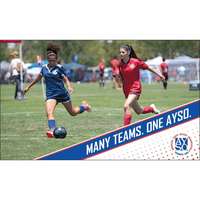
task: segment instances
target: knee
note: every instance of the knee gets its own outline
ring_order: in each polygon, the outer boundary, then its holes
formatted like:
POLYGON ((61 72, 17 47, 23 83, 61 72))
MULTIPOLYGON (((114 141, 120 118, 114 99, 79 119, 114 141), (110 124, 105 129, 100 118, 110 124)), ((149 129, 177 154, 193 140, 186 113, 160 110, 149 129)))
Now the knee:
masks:
POLYGON ((139 115, 143 113, 143 108, 138 108, 140 107, 136 108, 133 107, 134 110, 137 115, 139 115))
POLYGON ((136 114, 139 115, 143 113, 143 108, 138 106, 135 106, 134 103, 132 107, 136 114))
POLYGON ((70 116, 76 116, 78 114, 72 110, 70 111, 69 112, 70 116))
POLYGON ((51 111, 47 111, 47 116, 48 118, 52 118, 53 116, 53 112, 51 111))
POLYGON ((137 115, 138 115, 142 114, 142 110, 134 110, 137 115))
POLYGON ((130 105, 127 103, 125 103, 124 106, 124 112, 126 112, 130 109, 130 105))

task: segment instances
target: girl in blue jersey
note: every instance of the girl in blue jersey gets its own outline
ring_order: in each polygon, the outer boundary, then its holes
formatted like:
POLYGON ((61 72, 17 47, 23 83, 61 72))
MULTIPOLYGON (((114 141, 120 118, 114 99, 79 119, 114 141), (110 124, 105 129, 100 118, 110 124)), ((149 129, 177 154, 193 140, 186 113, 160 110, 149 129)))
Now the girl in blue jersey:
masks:
POLYGON ((58 54, 57 56, 59 48, 53 44, 49 44, 47 50, 47 54, 48 64, 42 66, 42 68, 40 73, 36 78, 36 79, 31 82, 30 85, 25 88, 24 93, 28 92, 31 87, 36 83, 41 80, 42 77, 44 77, 46 84, 46 112, 48 120, 48 125, 49 129, 47 132, 47 136, 49 137, 53 137, 53 131, 56 127, 56 122, 54 117, 54 113, 56 106, 58 103, 62 103, 71 116, 76 116, 76 115, 84 112, 85 111, 91 111, 91 107, 87 102, 83 102, 80 106, 76 107, 73 106, 70 98, 70 94, 74 91, 68 79, 64 70, 63 66, 57 64, 58 54), (67 86, 68 90, 64 87, 64 82, 67 86))

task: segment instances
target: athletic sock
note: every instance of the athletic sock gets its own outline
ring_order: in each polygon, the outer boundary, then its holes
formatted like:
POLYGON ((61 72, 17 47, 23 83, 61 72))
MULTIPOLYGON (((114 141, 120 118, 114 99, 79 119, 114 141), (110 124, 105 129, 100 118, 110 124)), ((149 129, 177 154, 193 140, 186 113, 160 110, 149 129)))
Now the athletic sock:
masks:
POLYGON ((165 84, 165 89, 167 89, 167 81, 165 84))
POLYGON ((130 114, 125 114, 124 117, 124 125, 129 125, 131 123, 132 115, 130 114))
POLYGON ((80 113, 83 113, 85 111, 85 107, 82 105, 79 106, 80 110, 80 113))
POLYGON ((154 111, 152 107, 150 106, 145 106, 143 109, 143 110, 142 114, 151 113, 155 112, 154 111))
POLYGON ((56 128, 56 122, 53 118, 52 120, 48 120, 48 126, 50 130, 52 130, 56 128))

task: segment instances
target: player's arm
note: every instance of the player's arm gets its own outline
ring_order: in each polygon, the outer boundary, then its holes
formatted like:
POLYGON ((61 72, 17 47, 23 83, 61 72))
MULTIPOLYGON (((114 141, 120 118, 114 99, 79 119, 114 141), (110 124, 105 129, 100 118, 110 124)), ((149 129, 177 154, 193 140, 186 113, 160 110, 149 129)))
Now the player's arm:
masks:
POLYGON ((122 82, 121 75, 119 74, 114 75, 113 77, 115 80, 119 88, 123 87, 122 86, 122 82))
POLYGON ((153 73, 160 77, 162 81, 163 80, 164 82, 165 78, 160 72, 159 72, 155 70, 145 63, 145 62, 141 60, 137 61, 140 63, 138 63, 140 67, 141 68, 145 70, 148 70, 153 73))
POLYGON ((122 79, 120 72, 119 65, 116 69, 116 73, 115 76, 113 76, 119 88, 121 88, 123 84, 122 79))
POLYGON ((150 67, 149 67, 146 69, 160 77, 162 81, 163 80, 164 82, 165 78, 160 72, 157 72, 157 71, 150 67))
POLYGON ((159 67, 158 67, 161 74, 162 74, 162 68, 160 64, 159 67))
POLYGON ((16 75, 14 72, 15 70, 16 72, 17 68, 14 62, 15 61, 11 61, 10 65, 11 75, 11 76, 16 75))
POLYGON ((63 79, 70 93, 74 92, 73 91, 73 88, 68 78, 66 77, 68 76, 64 76, 63 79))
POLYGON ((31 84, 27 86, 24 91, 24 94, 28 92, 32 86, 36 84, 36 83, 42 79, 42 75, 40 74, 38 74, 35 80, 34 80, 30 83, 31 84))

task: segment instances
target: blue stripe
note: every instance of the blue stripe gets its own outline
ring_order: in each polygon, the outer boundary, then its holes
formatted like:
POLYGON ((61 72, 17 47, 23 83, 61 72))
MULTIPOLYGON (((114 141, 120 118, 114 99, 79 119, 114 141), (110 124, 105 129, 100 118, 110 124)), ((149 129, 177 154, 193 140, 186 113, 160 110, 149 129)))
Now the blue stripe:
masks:
POLYGON ((61 150, 57 152, 53 152, 52 154, 39 158, 41 160, 79 160, 87 158, 98 154, 111 149, 118 147, 122 145, 142 138, 153 134, 186 122, 196 118, 200 117, 200 100, 196 101, 178 108, 176 108, 165 113, 152 117, 140 122, 137 122, 126 127, 118 129, 106 134, 90 140, 84 142, 68 148, 61 150), (158 127, 155 125, 159 124, 158 127))

